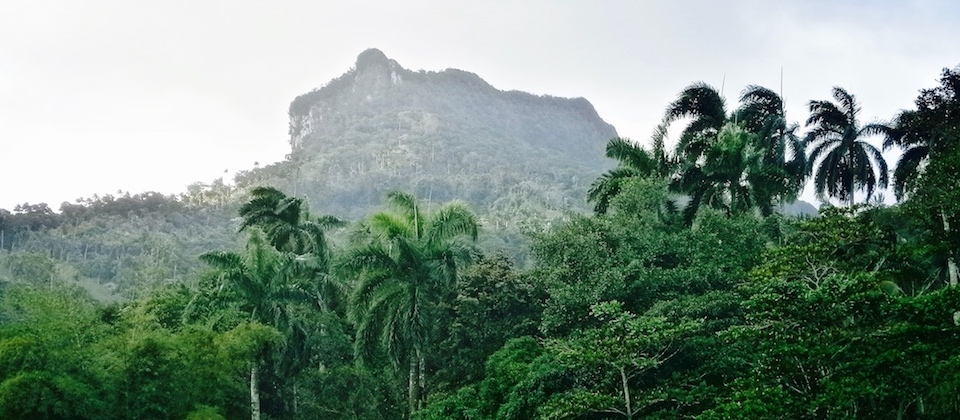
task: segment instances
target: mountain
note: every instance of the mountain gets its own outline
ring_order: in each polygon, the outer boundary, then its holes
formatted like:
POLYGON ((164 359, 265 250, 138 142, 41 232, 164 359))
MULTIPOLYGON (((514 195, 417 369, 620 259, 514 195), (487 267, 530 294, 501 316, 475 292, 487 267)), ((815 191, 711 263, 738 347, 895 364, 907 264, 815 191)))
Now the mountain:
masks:
MULTIPOLYGON (((435 72, 408 70, 376 49, 361 52, 354 67, 322 87, 296 97, 289 107, 291 153, 285 161, 240 172, 234 186, 221 180, 192 184, 179 197, 152 193, 104 195, 61 205, 58 213, 45 204, 23 204, 10 212, 0 208, 0 279, 32 278, 50 281, 57 276, 85 286, 101 299, 129 298, 161 284, 197 279, 206 268, 196 256, 208 250, 236 248, 243 237, 236 235, 238 206, 248 198, 246 191, 255 185, 273 185, 292 195, 308 197, 312 214, 329 214, 347 219, 360 219, 380 207, 387 191, 397 189, 413 192, 431 204, 457 199, 467 200, 480 216, 484 229, 480 245, 487 251, 503 251, 523 267, 527 262, 526 231, 546 226, 571 211, 590 212, 586 200, 588 186, 615 162, 604 157, 605 144, 618 133, 601 119, 589 101, 498 90, 473 73, 452 69, 435 72)), ((784 208, 787 213, 816 213, 813 207, 803 202, 784 208)))
POLYGON ((0 208, 0 279, 50 281, 58 277, 87 288, 102 300, 132 297, 163 284, 197 280, 206 268, 196 257, 203 251, 236 248, 240 239, 234 217, 250 186, 273 185, 292 195, 308 197, 312 214, 329 214, 348 219, 360 219, 380 207, 387 191, 397 189, 413 192, 431 204, 462 198, 477 211, 485 228, 480 245, 488 251, 502 250, 522 265, 527 261, 525 228, 543 226, 571 211, 588 211, 585 192, 592 181, 613 164, 603 156, 607 140, 618 135, 612 126, 603 121, 588 101, 497 90, 473 73, 452 69, 436 72, 407 70, 376 49, 361 52, 354 68, 323 86, 294 99, 289 109, 291 154, 284 161, 240 172, 233 187, 219 179, 209 184, 197 182, 177 197, 151 193, 96 196, 73 204, 64 202, 57 213, 46 204, 17 206, 12 213, 0 208))
POLYGON ((586 210, 585 194, 590 183, 613 163, 604 157, 605 142, 617 134, 615 128, 601 119, 588 100, 563 98, 496 89, 475 74, 461 70, 417 71, 406 69, 374 48, 359 54, 355 67, 327 84, 293 100, 289 109, 291 154, 288 161, 256 174, 297 194, 307 194, 315 211, 357 219, 381 204, 384 193, 392 189, 404 189, 437 203, 458 198, 469 202, 492 226, 515 224, 530 218, 545 219, 569 210, 586 210))

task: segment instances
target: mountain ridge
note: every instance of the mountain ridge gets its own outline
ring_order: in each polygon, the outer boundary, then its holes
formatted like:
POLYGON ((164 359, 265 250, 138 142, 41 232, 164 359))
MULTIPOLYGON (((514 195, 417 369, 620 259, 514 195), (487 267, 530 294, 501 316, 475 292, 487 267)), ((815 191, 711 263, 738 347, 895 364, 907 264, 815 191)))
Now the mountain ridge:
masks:
MULTIPOLYGON (((320 128, 316 125, 332 107, 364 99, 375 107, 385 98, 393 100, 396 94, 412 94, 410 90, 404 88, 411 84, 418 86, 444 84, 446 89, 458 89, 476 95, 486 95, 491 99, 517 104, 533 105, 538 104, 547 105, 578 114, 595 125, 597 130, 609 135, 604 141, 617 135, 615 128, 603 120, 589 101, 582 97, 566 98, 549 95, 538 95, 516 90, 498 90, 473 72, 450 68, 439 71, 413 71, 402 67, 397 61, 390 59, 380 50, 373 48, 360 52, 353 68, 322 86, 295 98, 289 107, 290 127, 290 145, 294 154, 303 147, 306 140, 320 128)), ((451 98, 419 97, 414 96, 404 106, 411 109, 453 105, 441 100, 451 98)), ((455 97, 464 108, 476 110, 483 108, 476 106, 476 98, 466 97, 455 97)))
POLYGON ((586 189, 595 177, 614 164, 603 156, 606 142, 617 135, 615 128, 601 118, 586 98, 568 98, 497 89, 473 72, 450 68, 440 71, 408 70, 376 48, 360 52, 353 68, 319 87, 296 97, 289 106, 290 166, 284 175, 296 178, 293 182, 278 175, 271 181, 309 197, 314 209, 348 217, 358 217, 379 203, 387 189, 403 189, 437 202, 460 198, 475 206, 482 215, 505 219, 518 219, 507 211, 505 201, 515 202, 521 199, 533 202, 524 213, 537 213, 538 219, 568 211, 586 211, 586 189))

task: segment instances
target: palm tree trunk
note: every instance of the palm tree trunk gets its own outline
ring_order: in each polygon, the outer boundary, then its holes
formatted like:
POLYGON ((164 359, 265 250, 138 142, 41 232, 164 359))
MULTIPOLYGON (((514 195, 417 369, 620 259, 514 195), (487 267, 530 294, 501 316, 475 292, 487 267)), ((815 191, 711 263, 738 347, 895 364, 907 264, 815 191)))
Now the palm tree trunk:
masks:
POLYGON ((848 208, 852 211, 855 205, 855 193, 853 189, 854 188, 852 175, 846 182, 847 184, 847 191, 849 192, 848 201, 848 208))
MULTIPOLYGON (((952 247, 951 246, 948 250, 947 264, 949 285, 955 288, 958 284, 958 268, 952 247)), ((951 226, 945 211, 942 208, 940 212, 944 231, 946 237, 949 238, 951 234, 951 226)))
POLYGON ((255 360, 251 366, 250 377, 250 387, 251 409, 251 420, 260 420, 261 416, 260 398, 259 391, 259 363, 255 360))
POLYGON ((297 417, 299 405, 298 402, 298 387, 296 383, 294 383, 292 387, 293 395, 293 407, 292 411, 294 417, 297 417))
POLYGON ((419 364, 418 369, 419 373, 418 380, 419 396, 417 408, 418 410, 422 408, 423 402, 426 398, 425 394, 426 390, 425 377, 426 368, 425 363, 425 357, 421 351, 417 351, 419 364))
POLYGON ((418 405, 420 398, 420 389, 419 385, 420 369, 420 359, 416 350, 411 350, 409 357, 408 397, 409 415, 411 419, 412 419, 417 410, 418 405))
MULTIPOLYGON (((854 207, 855 203, 854 180, 852 173, 848 173, 844 175, 847 190, 849 194, 848 208, 852 211, 854 207)), ((848 163, 853 161, 853 154, 852 150, 849 150, 847 156, 848 163)))

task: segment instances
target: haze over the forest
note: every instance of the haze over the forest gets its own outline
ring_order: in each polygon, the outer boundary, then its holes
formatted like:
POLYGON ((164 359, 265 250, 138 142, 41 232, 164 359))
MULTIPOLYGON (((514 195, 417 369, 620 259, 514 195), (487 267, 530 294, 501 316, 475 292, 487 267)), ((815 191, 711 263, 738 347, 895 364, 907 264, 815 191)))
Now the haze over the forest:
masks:
POLYGON ((0 4, 0 394, 0 419, 267 419, 474 420, 816 418, 960 419, 960 68, 955 5, 942 2, 706 1, 580 4, 553 1, 361 6, 152 3, 0 4), (833 204, 810 209, 811 185, 833 204))
POLYGON ((806 118, 805 101, 828 97, 831 86, 841 85, 859 98, 864 120, 890 118, 897 110, 910 105, 918 90, 935 82, 942 68, 954 65, 960 51, 957 3, 946 0, 898 2, 650 2, 621 1, 590 5, 571 2, 490 2, 454 5, 430 0, 413 5, 385 3, 379 5, 297 2, 275 5, 169 2, 8 2, 0 6, 0 137, 0 209, 25 202, 57 204, 93 194, 155 190, 173 194, 191 183, 211 179, 279 160, 288 152, 286 106, 293 97, 341 74, 361 50, 375 46, 411 69, 441 70, 450 67, 476 72, 496 88, 568 97, 585 97, 623 136, 646 141, 666 105, 688 83, 700 79, 719 87, 730 103, 747 83, 781 88, 789 118, 801 122, 806 118))

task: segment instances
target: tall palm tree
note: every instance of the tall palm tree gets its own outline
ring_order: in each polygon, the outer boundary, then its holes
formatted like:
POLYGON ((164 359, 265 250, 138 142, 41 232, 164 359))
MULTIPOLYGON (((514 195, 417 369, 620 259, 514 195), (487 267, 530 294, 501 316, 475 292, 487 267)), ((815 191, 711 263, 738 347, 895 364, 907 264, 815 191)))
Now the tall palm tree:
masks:
MULTIPOLYGON (((294 255, 287 253, 282 253, 267 243, 260 231, 253 231, 250 236, 244 253, 219 251, 208 252, 201 255, 200 259, 219 271, 220 291, 229 291, 249 316, 250 321, 273 327, 287 337, 303 336, 304 332, 291 315, 291 305, 301 302, 309 301, 311 297, 304 284, 291 274, 290 268, 294 263, 294 255)), ((252 417, 257 420, 260 416, 260 371, 269 352, 264 350, 251 361, 250 374, 251 405, 252 417)), ((281 353, 285 350, 284 346, 272 349, 281 353)))
POLYGON ((377 348, 384 349, 399 366, 406 362, 408 369, 408 401, 411 417, 417 411, 423 399, 422 391, 424 383, 426 352, 430 340, 429 332, 435 321, 435 308, 441 299, 454 288, 459 268, 470 259, 472 247, 468 241, 476 241, 479 226, 475 216, 463 203, 452 202, 427 215, 412 195, 401 192, 392 192, 387 197, 392 211, 374 214, 362 224, 362 242, 346 254, 341 264, 346 271, 355 275, 358 281, 350 303, 350 317, 356 325, 355 350, 359 360, 368 359, 377 348))
POLYGON ((720 129, 728 122, 728 118, 725 101, 719 92, 711 86, 702 82, 697 82, 684 89, 676 100, 669 105, 665 114, 664 123, 667 126, 683 118, 690 118, 691 120, 681 133, 676 149, 676 155, 684 162, 695 162, 700 160, 715 141, 720 129))
POLYGON ((938 214, 947 243, 954 242, 946 247, 948 283, 954 287, 960 284, 960 270, 957 265, 955 252, 957 240, 954 234, 955 216, 956 191, 955 170, 957 166, 960 137, 960 67, 953 69, 944 69, 939 87, 922 90, 915 102, 917 110, 904 110, 896 116, 892 125, 885 133, 884 150, 896 146, 904 150, 894 171, 894 191, 899 201, 911 196, 923 206, 938 214))
POLYGON ((894 190, 898 199, 903 199, 916 188, 916 183, 921 176, 932 155, 939 156, 955 152, 959 141, 957 128, 960 112, 960 67, 953 69, 944 69, 941 79, 941 85, 935 88, 922 90, 915 102, 917 110, 905 110, 898 113, 890 127, 885 133, 884 151, 895 146, 902 149, 903 153, 894 171, 894 190))
MULTIPOLYGON (((310 304, 324 312, 341 310, 347 287, 330 273, 332 253, 325 236, 325 229, 344 224, 339 220, 330 216, 316 218, 311 216, 302 198, 290 197, 274 187, 257 187, 251 191, 251 199, 242 205, 239 212, 242 222, 239 230, 251 232, 247 247, 248 260, 273 271, 260 271, 250 268, 245 271, 231 268, 245 261, 242 254, 215 252, 207 254, 201 258, 220 270, 223 285, 238 285, 246 292, 240 296, 242 302, 257 302, 264 298, 267 303, 272 302, 274 312, 284 310, 293 303, 310 304), (253 273, 258 275, 245 279, 244 273, 253 273), (264 291, 268 294, 258 297, 264 291)), ((277 312, 272 317, 252 319, 280 330, 286 340, 283 347, 273 349, 276 357, 256 362, 250 375, 259 374, 258 370, 263 369, 274 380, 292 377, 308 365, 311 357, 307 344, 308 334, 305 324, 291 323, 288 314, 277 312)), ((276 387, 273 392, 286 392, 286 388, 276 387)), ((263 313, 255 305, 253 313, 263 313)), ((287 399, 280 395, 277 399, 286 403, 287 399)), ((289 406, 278 408, 284 410, 289 406)))
POLYGON ((775 92, 765 87, 750 85, 740 94, 741 107, 735 112, 734 121, 741 121, 746 130, 756 134, 756 148, 762 152, 761 160, 764 166, 764 173, 754 187, 758 189, 757 193, 765 202, 777 202, 782 205, 789 201, 795 200, 804 187, 806 180, 806 156, 804 143, 796 133, 799 127, 797 123, 790 123, 786 118, 782 98, 775 92))
POLYGON ((301 277, 312 278, 316 287, 317 302, 321 310, 332 310, 336 308, 343 290, 343 285, 335 280, 329 272, 331 253, 325 234, 327 229, 344 225, 344 222, 332 216, 312 217, 309 212, 302 198, 292 197, 273 187, 256 187, 251 192, 251 199, 242 205, 239 212, 242 219, 240 232, 255 226, 265 233, 271 245, 279 251, 289 252, 297 255, 296 262, 293 266, 301 277))
POLYGON ((903 153, 897 161, 893 174, 893 186, 895 195, 898 200, 904 199, 913 188, 913 183, 919 178, 922 168, 927 161, 930 153, 930 144, 933 139, 922 118, 916 110, 904 110, 897 114, 888 130, 884 133, 885 137, 882 149, 886 150, 896 147, 902 149, 903 153))
POLYGON ((723 126, 717 135, 716 140, 710 143, 705 151, 703 162, 683 162, 684 168, 678 182, 679 188, 690 195, 690 202, 684 211, 684 217, 689 221, 694 217, 696 210, 703 205, 722 210, 729 214, 738 214, 747 212, 755 208, 760 208, 765 214, 771 211, 769 202, 763 203, 757 194, 758 190, 756 186, 763 175, 762 152, 755 148, 755 136, 737 124, 730 122, 723 126))
POLYGON ((775 205, 795 198, 802 188, 805 176, 805 163, 802 143, 795 135, 796 126, 787 123, 781 98, 773 91, 757 86, 748 86, 740 96, 741 106, 728 116, 724 99, 716 89, 699 81, 684 89, 676 100, 668 106, 664 121, 665 126, 685 118, 691 119, 681 133, 675 151, 679 164, 679 171, 675 174, 673 187, 678 192, 690 195, 691 199, 685 211, 686 219, 690 221, 700 205, 705 204, 732 212, 743 212, 755 209, 766 215, 772 213, 775 205))
POLYGON ((887 165, 880 151, 865 140, 867 136, 886 133, 890 127, 878 123, 874 123, 861 126, 856 118, 860 109, 853 95, 839 87, 833 87, 832 94, 836 103, 820 100, 809 101, 810 116, 806 122, 807 126, 812 128, 805 137, 805 142, 811 149, 808 159, 808 174, 815 171, 814 178, 816 191, 819 195, 833 197, 846 202, 852 208, 855 203, 854 195, 857 190, 866 190, 868 200, 878 187, 884 188, 888 185, 887 165))
POLYGON ((302 198, 288 196, 275 187, 255 187, 251 192, 251 199, 240 207, 239 215, 243 220, 239 229, 241 231, 253 226, 258 226, 267 236, 271 245, 279 250, 292 252, 298 254, 312 253, 319 254, 327 253, 323 230, 330 227, 342 226, 343 222, 331 216, 312 218, 302 198))

